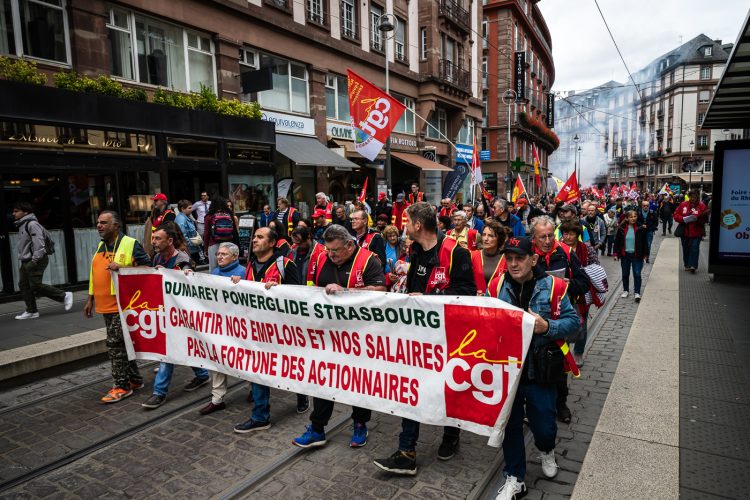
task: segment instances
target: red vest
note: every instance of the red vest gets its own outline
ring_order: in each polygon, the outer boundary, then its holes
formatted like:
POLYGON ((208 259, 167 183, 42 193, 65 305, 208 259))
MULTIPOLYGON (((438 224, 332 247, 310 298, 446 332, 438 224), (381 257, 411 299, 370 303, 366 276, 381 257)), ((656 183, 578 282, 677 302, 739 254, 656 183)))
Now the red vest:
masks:
POLYGON ((291 247, 289 243, 284 239, 280 237, 277 240, 275 247, 281 250, 286 253, 290 252, 291 247))
POLYGON ((326 219, 329 223, 332 222, 333 218, 333 204, 334 203, 330 202, 326 205, 325 209, 325 215, 326 219))
POLYGON ((422 202, 424 198, 424 193, 420 191, 417 194, 416 200, 414 199, 414 195, 413 193, 409 193, 409 204, 413 204, 417 202, 422 202))
MULTIPOLYGON (((364 284, 364 271, 369 260, 374 254, 368 250, 363 248, 359 248, 353 261, 347 284, 345 288, 363 288, 367 285, 364 284)), ((327 252, 323 252, 319 256, 316 263, 315 276, 315 285, 318 286, 321 271, 328 258, 327 252)))
POLYGON ((293 207, 289 207, 286 215, 287 219, 287 235, 290 235, 294 228, 293 225, 294 224, 293 220, 293 216, 296 211, 297 210, 293 207))
POLYGON ((429 294, 436 290, 440 291, 445 289, 449 286, 450 280, 450 274, 452 267, 452 259, 454 250, 458 247, 457 241, 451 238, 445 237, 438 253, 438 266, 433 268, 431 273, 425 290, 425 294, 429 294))
POLYGON ((161 225, 165 217, 169 214, 175 215, 175 212, 171 209, 166 209, 163 213, 156 217, 152 223, 152 232, 155 232, 157 228, 161 225))
POLYGON ((484 278, 483 261, 483 254, 481 250, 471 252, 472 267, 478 294, 483 295, 487 294, 492 297, 498 297, 501 283, 501 277, 507 269, 506 259, 504 255, 502 255, 491 277, 488 285, 484 278), (489 288, 489 293, 487 292, 489 288))
MULTIPOLYGON (((249 262, 246 269, 245 279, 249 281, 255 281, 265 283, 273 282, 278 284, 282 284, 283 278, 277 265, 276 258, 271 265, 267 267, 265 273, 259 279, 254 274, 252 262, 249 262)), ((283 256, 283 266, 285 270, 291 260, 283 256)))
POLYGON ((325 246, 314 241, 311 243, 314 245, 310 251, 311 253, 310 257, 308 260, 306 275, 306 286, 314 286, 315 282, 318 260, 322 254, 326 254, 326 250, 325 246))
POLYGON ((455 205, 451 205, 449 208, 442 207, 439 212, 439 217, 445 217, 443 216, 451 217, 453 214, 457 209, 455 205))
MULTIPOLYGON (((550 298, 551 310, 551 319, 558 319, 561 311, 561 303, 567 291, 568 284, 562 279, 553 276, 553 285, 550 298)), ((562 351, 565 357, 565 371, 573 374, 574 377, 580 377, 580 370, 577 365, 567 343, 564 339, 559 339, 555 341, 562 351)))
POLYGON ((391 224, 397 227, 401 232, 408 221, 407 217, 406 208, 410 205, 407 203, 400 203, 396 202, 398 203, 394 203, 392 210, 391 224))
POLYGON ((380 234, 375 231, 368 231, 368 232, 364 237, 363 241, 362 242, 359 246, 362 248, 368 249, 372 241, 376 234, 380 234))
MULTIPOLYGON (((477 250, 476 240, 477 242, 478 231, 472 228, 468 229, 467 240, 468 250, 473 251, 477 250)), ((453 235, 456 231, 453 229, 449 229, 446 234, 448 237, 458 240, 453 235)))

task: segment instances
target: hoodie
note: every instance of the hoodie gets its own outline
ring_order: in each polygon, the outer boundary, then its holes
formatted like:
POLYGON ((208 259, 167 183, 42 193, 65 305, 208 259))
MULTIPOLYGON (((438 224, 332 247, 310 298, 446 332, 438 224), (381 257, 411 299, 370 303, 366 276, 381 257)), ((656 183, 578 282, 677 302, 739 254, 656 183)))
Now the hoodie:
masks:
POLYGON ((32 261, 36 262, 43 258, 46 254, 44 230, 43 226, 39 223, 35 215, 31 213, 14 222, 18 230, 18 240, 17 244, 18 258, 21 262, 25 262, 32 261))

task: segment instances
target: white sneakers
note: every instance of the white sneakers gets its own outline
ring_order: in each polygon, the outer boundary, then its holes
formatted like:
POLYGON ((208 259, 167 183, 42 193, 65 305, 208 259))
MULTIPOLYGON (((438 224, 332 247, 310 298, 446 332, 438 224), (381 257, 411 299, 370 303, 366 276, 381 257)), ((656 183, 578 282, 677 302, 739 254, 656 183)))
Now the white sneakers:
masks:
POLYGON ((39 318, 39 314, 38 312, 32 313, 27 312, 23 312, 22 314, 15 316, 16 321, 17 320, 21 320, 34 319, 39 318))
POLYGON ((72 292, 65 292, 64 301, 64 307, 65 311, 69 311, 72 308, 73 304, 73 296, 72 292))
POLYGON ((641 295, 638 293, 636 293, 634 294, 635 302, 640 302, 641 298, 641 295))
POLYGON ((558 470, 558 466, 555 459, 554 449, 546 453, 542 452, 541 455, 541 465, 543 474, 548 478, 554 478, 557 474, 558 470))
POLYGON ((620 296, 622 298, 627 298, 629 294, 629 292, 627 291, 623 291, 620 296))
POLYGON ((513 476, 507 476, 504 485, 498 492, 494 500, 514 500, 523 497, 528 493, 524 482, 519 482, 517 478, 513 476))

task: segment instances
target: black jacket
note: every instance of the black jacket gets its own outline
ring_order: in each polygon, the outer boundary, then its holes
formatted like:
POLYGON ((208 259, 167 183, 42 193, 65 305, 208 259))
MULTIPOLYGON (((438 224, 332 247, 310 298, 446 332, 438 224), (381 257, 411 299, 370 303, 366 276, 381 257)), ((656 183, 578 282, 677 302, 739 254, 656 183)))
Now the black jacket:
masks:
MULTIPOLYGON (((647 255, 647 242, 646 235, 647 229, 638 224, 635 235, 635 257, 640 260, 644 259, 647 255)), ((613 250, 615 255, 621 256, 625 255, 625 226, 619 226, 615 235, 614 246, 613 250)))
POLYGON ((569 279, 568 293, 573 297, 583 297, 589 290, 589 280, 587 275, 582 268, 575 252, 571 250, 569 260, 562 247, 557 247, 553 253, 549 256, 549 264, 545 257, 540 255, 538 261, 537 266, 542 272, 564 269, 566 269, 565 277, 569 279))
MULTIPOLYGON (((453 262, 449 278, 449 285, 445 290, 432 292, 434 294, 457 295, 476 296, 476 286, 472 269, 471 256, 469 251, 457 245, 453 254, 453 262)), ((418 243, 414 242, 411 247, 410 266, 407 275, 407 293, 414 292, 425 293, 425 288, 417 283, 428 282, 417 277, 417 270, 420 265, 424 265, 428 279, 433 268, 439 265, 438 251, 446 237, 444 233, 438 232, 438 238, 437 245, 429 251, 425 252, 418 243)))

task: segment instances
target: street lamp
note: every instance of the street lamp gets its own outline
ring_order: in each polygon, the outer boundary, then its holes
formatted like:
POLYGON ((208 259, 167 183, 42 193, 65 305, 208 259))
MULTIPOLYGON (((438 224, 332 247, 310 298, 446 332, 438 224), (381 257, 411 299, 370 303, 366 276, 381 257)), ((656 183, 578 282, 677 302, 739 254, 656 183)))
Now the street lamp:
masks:
POLYGON ((690 154, 689 173, 689 179, 688 194, 691 190, 692 186, 692 182, 693 160, 693 151, 695 143, 692 139, 689 144, 690 148, 691 156, 690 154))
POLYGON ((574 143, 575 143, 576 147, 574 150, 574 174, 575 172, 577 177, 577 151, 578 144, 580 140, 579 136, 576 134, 573 139, 574 143))
MULTIPOLYGON (((393 14, 387 13, 380 17, 380 21, 377 28, 382 34, 385 60, 385 91, 389 95, 389 78, 388 33, 394 32, 398 20, 393 14)), ((385 172, 387 191, 391 194, 390 198, 392 199, 391 145, 391 141, 390 136, 386 139, 385 149, 386 147, 385 172)))
POLYGON ((581 185, 580 174, 580 169, 582 168, 581 161, 581 153, 582 149, 579 145, 577 149, 578 159, 577 163, 578 165, 578 171, 576 171, 576 179, 578 186, 579 190, 581 185))
POLYGON ((508 110, 507 113, 508 117, 507 128, 507 172, 508 184, 505 186, 507 191, 508 186, 512 186, 511 180, 512 182, 511 157, 511 104, 515 103, 518 94, 512 89, 507 89, 502 96, 502 102, 507 105, 508 110))

